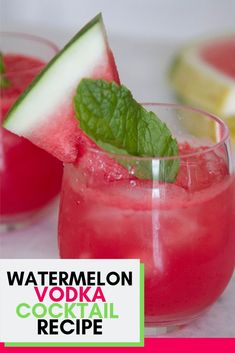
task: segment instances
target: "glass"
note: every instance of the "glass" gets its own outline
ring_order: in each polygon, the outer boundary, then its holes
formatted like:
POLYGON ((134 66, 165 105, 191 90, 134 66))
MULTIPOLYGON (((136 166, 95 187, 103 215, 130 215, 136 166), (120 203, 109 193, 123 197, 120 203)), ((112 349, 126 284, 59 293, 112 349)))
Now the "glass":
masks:
POLYGON ((64 171, 59 220, 59 249, 61 258, 138 258, 145 264, 145 325, 149 334, 170 330, 176 326, 185 324, 196 318, 213 304, 222 293, 231 278, 234 269, 235 259, 235 179, 230 147, 228 129, 222 121, 211 115, 198 110, 176 105, 156 104, 145 104, 147 109, 155 112, 169 127, 179 142, 180 156, 164 158, 155 158, 135 157, 124 155, 109 154, 97 148, 86 146, 80 153, 76 164, 65 164, 64 171), (180 167, 175 181, 167 182, 169 170, 174 163, 180 167))
MULTIPOLYGON (((9 229, 13 229, 32 220, 32 216, 36 215, 41 210, 53 200, 59 192, 61 186, 62 170, 62 163, 41 149, 37 147, 27 140, 12 133, 0 126, 0 227, 2 230, 9 229)), ((18 97, 22 93, 44 66, 58 51, 57 47, 52 43, 44 39, 25 34, 2 32, 0 35, 0 49, 4 56, 5 73, 2 77, 10 83, 0 90, 0 105, 1 121, 3 121, 7 112, 18 97)))

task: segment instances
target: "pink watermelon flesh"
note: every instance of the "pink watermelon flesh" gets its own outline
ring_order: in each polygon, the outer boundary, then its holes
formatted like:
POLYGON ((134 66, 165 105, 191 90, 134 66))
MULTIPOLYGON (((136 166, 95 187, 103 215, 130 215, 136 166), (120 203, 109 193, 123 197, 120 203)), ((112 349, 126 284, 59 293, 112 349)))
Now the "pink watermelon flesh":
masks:
POLYGON ((235 37, 227 39, 222 39, 206 45, 200 50, 200 55, 203 60, 207 63, 223 73, 228 76, 235 79, 235 37))
MULTIPOLYGON (((39 127, 30 133, 27 137, 36 144, 56 157, 64 162, 73 162, 76 160, 79 148, 79 145, 84 134, 82 132, 79 128, 79 123, 75 116, 73 108, 73 97, 75 93, 73 91, 71 96, 66 98, 65 102, 61 102, 61 105, 55 113, 54 111, 51 118, 50 118, 39 127)), ((113 81, 120 83, 119 77, 112 52, 108 47, 107 49, 107 57, 95 69, 90 77, 97 79, 103 79, 109 81, 113 81)))

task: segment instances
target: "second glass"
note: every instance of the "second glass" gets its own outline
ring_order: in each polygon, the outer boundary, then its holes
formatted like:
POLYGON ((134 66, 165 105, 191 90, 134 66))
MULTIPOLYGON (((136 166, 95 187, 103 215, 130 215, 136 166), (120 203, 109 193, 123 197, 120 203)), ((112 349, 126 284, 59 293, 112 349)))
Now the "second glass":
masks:
MULTIPOLYGON (((12 133, 0 126, 0 227, 10 229, 26 223, 30 221, 33 215, 46 206, 60 192, 62 173, 62 163, 43 150, 37 147, 27 140, 12 133)), ((4 32, 0 34, 0 47, 3 57, 5 72, 1 75, 7 84, 1 87, 0 107, 1 119, 3 121, 8 111, 17 98, 27 87, 48 61, 56 54, 58 50, 56 46, 48 41, 31 35, 4 32)))

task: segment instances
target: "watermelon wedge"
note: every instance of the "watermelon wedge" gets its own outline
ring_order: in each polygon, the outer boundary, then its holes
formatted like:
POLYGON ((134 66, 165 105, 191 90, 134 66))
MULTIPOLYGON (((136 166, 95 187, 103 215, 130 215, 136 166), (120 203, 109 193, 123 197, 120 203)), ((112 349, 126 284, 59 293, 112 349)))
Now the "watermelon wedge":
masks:
POLYGON ((189 44, 179 52, 171 66, 170 71, 170 81, 178 97, 184 102, 207 110, 219 115, 228 121, 235 118, 235 33, 213 38, 209 38, 189 44))
POLYGON ((77 33, 72 39, 49 63, 23 94, 18 99, 8 114, 4 123, 5 128, 18 135, 25 137, 38 146, 42 148, 64 162, 75 162, 78 151, 78 146, 82 137, 82 132, 78 127, 78 123, 73 112, 72 99, 79 81, 84 78, 104 79, 110 81, 114 80, 119 84, 119 77, 111 50, 108 45, 107 38, 101 14, 99 14, 77 33))

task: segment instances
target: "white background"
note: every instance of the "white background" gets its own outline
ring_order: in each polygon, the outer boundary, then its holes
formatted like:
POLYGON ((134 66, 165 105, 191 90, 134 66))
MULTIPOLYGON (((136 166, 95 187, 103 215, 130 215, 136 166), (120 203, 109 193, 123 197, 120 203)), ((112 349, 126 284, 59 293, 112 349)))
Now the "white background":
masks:
POLYGON ((192 36, 200 35, 207 32, 224 31, 230 30, 234 28, 235 14, 235 0, 1 0, 1 14, 3 26, 14 24, 18 24, 56 28, 65 28, 72 32, 76 32, 79 27, 98 12, 102 11, 108 28, 111 33, 117 35, 127 35, 142 38, 160 38, 164 37, 180 39, 187 39, 192 36))

